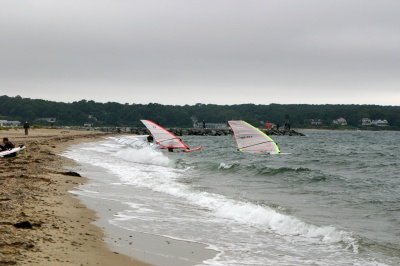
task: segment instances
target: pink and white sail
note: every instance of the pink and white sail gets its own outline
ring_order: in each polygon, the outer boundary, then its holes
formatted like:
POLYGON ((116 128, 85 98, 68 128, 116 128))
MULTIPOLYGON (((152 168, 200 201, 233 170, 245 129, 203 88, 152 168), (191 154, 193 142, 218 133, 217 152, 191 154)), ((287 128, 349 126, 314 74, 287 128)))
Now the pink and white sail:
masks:
POLYGON ((175 149, 181 149, 190 150, 189 146, 185 143, 178 137, 171 132, 161 126, 150 120, 141 120, 141 121, 151 133, 155 139, 155 143, 159 145, 162 148, 166 149, 170 148, 175 149))

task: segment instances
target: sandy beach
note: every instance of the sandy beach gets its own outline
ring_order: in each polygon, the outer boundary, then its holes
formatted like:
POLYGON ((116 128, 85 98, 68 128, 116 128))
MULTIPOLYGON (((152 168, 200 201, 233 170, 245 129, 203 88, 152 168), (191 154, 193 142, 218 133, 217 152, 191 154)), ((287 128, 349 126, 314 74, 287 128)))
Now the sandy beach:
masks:
POLYGON ((80 142, 96 140, 105 137, 104 133, 81 131, 73 131, 53 129, 37 129, 31 130, 29 136, 24 136, 23 131, 11 129, 7 131, 0 131, 0 137, 9 137, 16 145, 25 144, 27 149, 15 158, 5 159, 0 157, 0 265, 147 265, 129 257, 109 250, 103 240, 103 232, 92 223, 96 218, 94 211, 88 209, 68 191, 85 182, 85 177, 65 175, 68 166, 73 166, 73 162, 63 157, 58 155, 69 146, 80 142))

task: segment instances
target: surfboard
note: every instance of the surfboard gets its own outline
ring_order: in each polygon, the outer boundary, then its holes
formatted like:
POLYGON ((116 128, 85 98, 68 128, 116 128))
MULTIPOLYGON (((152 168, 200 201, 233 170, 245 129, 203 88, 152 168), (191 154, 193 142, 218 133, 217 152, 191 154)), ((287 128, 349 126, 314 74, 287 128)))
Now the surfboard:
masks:
POLYGON ((3 157, 10 154, 15 153, 19 153, 17 152, 21 151, 25 149, 25 146, 22 145, 20 146, 10 150, 2 151, 0 153, 0 157, 3 157))
POLYGON ((204 148, 201 146, 198 146, 191 148, 188 150, 183 150, 183 152, 187 152, 187 153, 191 152, 198 151, 202 150, 204 148))

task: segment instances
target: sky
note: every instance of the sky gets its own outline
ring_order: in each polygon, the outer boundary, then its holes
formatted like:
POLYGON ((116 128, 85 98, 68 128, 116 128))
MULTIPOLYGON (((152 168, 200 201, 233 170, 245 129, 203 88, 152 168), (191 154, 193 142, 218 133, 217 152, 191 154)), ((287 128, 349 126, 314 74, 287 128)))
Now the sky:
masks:
POLYGON ((169 0, 0 0, 0 95, 29 97, 69 102, 82 99, 128 103, 146 103, 153 102, 178 105, 201 103, 229 104, 254 103, 363 104, 400 105, 400 1, 394 0, 169 0))

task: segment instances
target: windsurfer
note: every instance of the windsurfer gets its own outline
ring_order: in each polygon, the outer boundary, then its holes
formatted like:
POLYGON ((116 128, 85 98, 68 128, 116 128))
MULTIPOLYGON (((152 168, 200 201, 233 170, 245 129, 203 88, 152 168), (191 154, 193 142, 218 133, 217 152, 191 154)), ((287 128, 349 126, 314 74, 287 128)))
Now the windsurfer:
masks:
POLYGON ((201 150, 201 146, 191 149, 182 139, 178 137, 173 133, 169 131, 163 127, 150 120, 140 120, 145 125, 149 132, 152 138, 148 137, 148 141, 153 138, 154 143, 161 149, 169 150, 167 151, 172 152, 176 149, 180 149, 186 152, 190 152, 194 151, 201 150))
POLYGON ((148 134, 147 140, 149 143, 153 143, 154 139, 154 137, 150 134, 149 136, 148 134))

